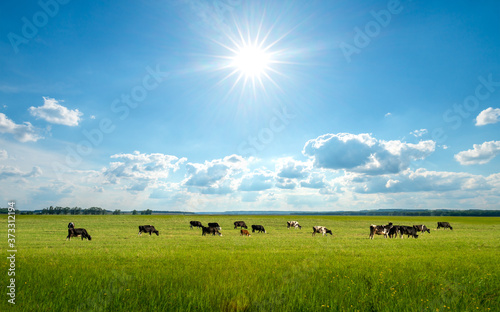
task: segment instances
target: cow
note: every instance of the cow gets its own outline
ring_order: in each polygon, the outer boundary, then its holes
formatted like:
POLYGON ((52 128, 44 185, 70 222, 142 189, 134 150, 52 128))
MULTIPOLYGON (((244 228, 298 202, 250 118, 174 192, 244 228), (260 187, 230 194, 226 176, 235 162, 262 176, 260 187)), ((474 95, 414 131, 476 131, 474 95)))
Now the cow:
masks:
POLYGON ((213 227, 219 229, 217 230, 221 230, 221 228, 219 224, 217 223, 208 223, 208 227, 213 227))
POLYGON ((193 229, 193 227, 201 227, 199 228, 203 227, 202 223, 199 221, 190 221, 190 228, 193 229))
POLYGON ((72 228, 68 228, 68 235, 66 239, 67 240, 71 240, 71 237, 77 237, 81 236, 82 240, 85 238, 89 240, 89 241, 91 240, 91 236, 88 233, 84 228, 78 228, 70 227, 72 228))
POLYGON ((265 232, 263 233, 267 233, 262 225, 253 225, 251 226, 252 228, 252 232, 255 233, 253 232, 258 231, 258 233, 265 232))
POLYGON ((217 227, 206 227, 202 226, 202 236, 206 236, 206 234, 212 234, 214 237, 216 233, 220 236, 222 236, 222 235, 219 231, 217 227))
POLYGON ((429 229, 424 225, 413 225, 413 226, 416 230, 418 232, 422 232, 422 235, 425 231, 426 232, 430 233, 430 229, 429 229))
POLYGON ((442 227, 446 229, 446 228, 450 228, 448 229, 453 230, 453 228, 450 224, 449 222, 438 222, 438 226, 437 229, 440 229, 442 227))
POLYGON ((403 235, 407 235, 407 237, 409 237, 411 236, 415 238, 418 238, 417 231, 414 227, 406 226, 401 226, 400 229, 401 236, 403 235))
POLYGON ((301 229, 301 227, 297 221, 287 221, 287 228, 289 229, 291 227, 297 228, 301 229))
POLYGON ((238 221, 234 222, 234 227, 235 225, 234 229, 238 229, 236 228, 239 227, 243 228, 248 229, 248 228, 244 221, 238 221))
POLYGON ((240 233, 242 233, 239 235, 244 236, 251 236, 251 235, 248 231, 248 230, 241 229, 240 233))
POLYGON ((399 232, 400 235, 400 238, 404 238, 403 237, 400 230, 401 226, 397 225, 393 225, 390 229, 388 234, 389 238, 397 238, 399 232))
POLYGON ((387 238, 390 230, 394 224, 390 223, 387 225, 370 225, 370 233, 369 238, 373 240, 374 234, 380 235, 384 235, 384 238, 387 238))
POLYGON ((139 230, 138 237, 140 234, 141 236, 143 232, 145 233, 149 233, 151 237, 152 232, 153 233, 155 233, 158 237, 159 233, 155 228, 154 226, 148 225, 142 225, 144 226, 139 226, 139 230))
POLYGON ((320 226, 314 226, 312 236, 315 236, 316 233, 322 233, 323 235, 324 236, 328 234, 333 235, 331 230, 327 229, 326 227, 320 226))

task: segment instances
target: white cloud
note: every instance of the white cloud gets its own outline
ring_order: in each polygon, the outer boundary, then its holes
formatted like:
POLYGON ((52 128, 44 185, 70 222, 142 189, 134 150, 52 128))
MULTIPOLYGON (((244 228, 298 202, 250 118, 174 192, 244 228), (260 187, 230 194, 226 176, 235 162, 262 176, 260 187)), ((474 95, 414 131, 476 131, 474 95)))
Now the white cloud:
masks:
POLYGON ((232 155, 221 159, 217 159, 210 161, 206 161, 202 164, 198 163, 188 163, 186 166, 186 178, 182 183, 182 185, 188 187, 189 192, 199 192, 205 194, 227 194, 232 192, 235 188, 233 181, 234 177, 239 174, 247 168, 248 162, 242 157, 238 155, 232 155))
POLYGON ((46 120, 47 122, 69 126, 78 126, 79 123, 83 114, 77 109, 71 110, 59 104, 59 101, 52 98, 44 97, 43 96, 44 102, 43 106, 37 107, 30 107, 29 111, 32 116, 46 120))
POLYGON ((0 166, 0 180, 10 178, 23 178, 36 177, 41 176, 42 172, 40 168, 36 166, 32 168, 33 169, 29 172, 24 172, 20 170, 17 168, 10 166, 2 166, 4 165, 0 166))
POLYGON ((390 173, 398 173, 408 168, 411 161, 425 158, 435 150, 435 142, 430 140, 426 141, 421 141, 417 144, 406 143, 398 140, 390 141, 377 140, 369 134, 358 134, 341 133, 337 134, 326 134, 314 139, 308 141, 305 145, 303 150, 303 154, 312 158, 314 162, 314 167, 337 170, 343 170, 374 175, 390 173))
POLYGON ((239 187, 239 191, 261 191, 269 189, 273 187, 274 175, 272 172, 264 170, 258 169, 250 173, 245 175, 241 180, 239 187))
POLYGON ((120 154, 112 155, 111 158, 120 160, 119 161, 110 163, 109 167, 103 170, 103 175, 108 183, 115 184, 124 184, 127 191, 142 191, 160 179, 166 179, 171 172, 178 170, 181 164, 187 160, 184 158, 179 159, 178 157, 159 153, 145 154, 136 151, 132 154, 120 154))
POLYGON ((483 126, 488 124, 492 124, 496 123, 500 121, 500 109, 498 108, 492 109, 494 108, 490 107, 480 112, 479 114, 476 118, 476 126, 483 126))
POLYGON ((465 151, 460 152, 454 156, 457 161, 462 165, 466 165, 485 164, 492 160, 496 156, 500 153, 500 141, 488 141, 490 142, 485 142, 480 145, 478 144, 474 144, 472 149, 465 151))
POLYGON ((0 148, 0 160, 6 160, 8 158, 8 154, 6 150, 1 150, 0 148))
POLYGON ((314 173, 310 175, 310 176, 307 180, 300 183, 301 187, 307 188, 320 189, 324 188, 327 184, 325 180, 325 176, 323 174, 315 173, 314 173))
POLYGON ((422 129, 418 130, 415 130, 409 133, 415 136, 416 137, 421 137, 429 132, 428 131, 427 129, 422 129))
POLYGON ((0 133, 8 133, 13 135, 15 139, 21 142, 29 142, 31 141, 35 142, 43 137, 38 134, 38 130, 33 127, 31 123, 25 122, 22 124, 17 124, 11 120, 4 114, 0 112, 0 133))
POLYGON ((392 113, 389 112, 385 114, 384 117, 388 117, 392 116, 392 113))
POLYGON ((444 172, 428 171, 424 169, 417 169, 415 172, 409 169, 397 175, 368 176, 364 175, 345 175, 346 182, 345 187, 352 188, 354 192, 359 193, 371 194, 380 193, 401 193, 424 192, 439 192, 437 193, 456 191, 469 191, 488 190, 492 187, 485 177, 466 173, 444 172))

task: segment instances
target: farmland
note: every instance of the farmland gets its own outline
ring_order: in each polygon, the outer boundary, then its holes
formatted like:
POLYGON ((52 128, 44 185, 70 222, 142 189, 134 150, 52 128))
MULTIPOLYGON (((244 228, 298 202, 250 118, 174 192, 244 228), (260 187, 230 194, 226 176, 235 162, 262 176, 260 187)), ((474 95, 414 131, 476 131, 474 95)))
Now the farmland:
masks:
MULTIPOLYGON (((498 311, 500 290, 499 260, 500 256, 500 218, 430 217, 349 217, 327 216, 129 216, 16 216, 17 247, 16 264, 16 311, 196 311, 474 311, 498 311), (369 224, 385 224, 390 221, 396 224, 426 224, 432 231, 421 235, 418 239, 384 239, 381 235, 368 240, 369 224), (201 236, 201 229, 189 229, 189 220, 220 223, 223 236, 201 236), (250 224, 263 224, 268 233, 242 237, 232 224, 240 220, 250 224), (67 224, 71 221, 86 229, 92 237, 91 241, 76 238, 66 242, 67 224), (137 236, 138 225, 153 224, 161 234, 137 236), (322 225, 333 230, 333 236, 311 236, 313 225, 322 225), (437 221, 449 221, 455 230, 436 230, 437 221), (286 228, 286 220, 298 220, 303 230, 286 228)), ((7 282, 8 261, 3 257, 0 268, 3 284, 7 282)), ((10 307, 5 294, 0 304, 2 312, 10 307)), ((2 216, 2 224, 6 225, 6 216, 2 216)))

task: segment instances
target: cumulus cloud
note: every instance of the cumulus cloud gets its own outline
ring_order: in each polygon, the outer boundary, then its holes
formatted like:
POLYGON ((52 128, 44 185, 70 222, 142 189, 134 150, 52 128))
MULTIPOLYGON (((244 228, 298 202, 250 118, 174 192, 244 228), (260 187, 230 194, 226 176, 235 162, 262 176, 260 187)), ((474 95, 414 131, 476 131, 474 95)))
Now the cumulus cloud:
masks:
POLYGON ((479 144, 474 144, 472 149, 465 151, 460 152, 454 156, 457 161, 462 165, 466 165, 485 164, 490 161, 500 153, 500 141, 490 141, 479 144))
POLYGON ((370 194, 377 193, 434 192, 467 191, 489 190, 492 187, 485 177, 466 173, 444 172, 428 171, 424 169, 417 169, 415 172, 409 169, 397 175, 368 176, 364 175, 350 175, 345 177, 349 182, 355 193, 366 193, 370 194))
POLYGON ((15 139, 21 142, 31 142, 29 141, 35 142, 43 137, 38 134, 38 130, 33 127, 31 123, 25 122, 22 124, 17 124, 11 120, 4 114, 0 112, 0 133, 8 133, 13 135, 15 139))
POLYGON ((126 184, 126 189, 133 192, 142 191, 159 179, 166 179, 171 172, 177 171, 182 163, 186 161, 185 157, 180 159, 178 157, 159 153, 146 154, 136 151, 131 154, 120 154, 112 155, 111 158, 119 160, 115 162, 110 163, 109 167, 103 170, 103 175, 108 183, 113 184, 118 184, 122 183, 126 184))
POLYGON ((241 191, 261 191, 269 189, 273 187, 274 175, 272 172, 264 170, 258 169, 250 173, 245 175, 242 179, 238 189, 241 191))
POLYGON ((325 176, 322 174, 316 173, 312 173, 309 178, 305 181, 300 182, 301 187, 307 188, 320 189, 321 189, 327 186, 327 184, 325 180, 325 176))
POLYGON ((308 176, 308 172, 309 164, 307 163, 295 160, 292 158, 288 157, 286 158, 282 158, 277 160, 276 165, 276 172, 278 177, 290 179, 302 179, 308 176))
POLYGON ((41 175, 42 174, 42 170, 38 167, 37 166, 33 167, 31 171, 29 172, 24 172, 15 167, 7 166, 0 166, 0 180, 1 180, 9 178, 22 178, 37 177, 41 175))
POLYGON ((199 192, 205 194, 227 194, 233 191, 233 177, 246 169, 248 163, 244 158, 238 155, 232 155, 221 159, 217 159, 203 163, 188 163, 186 166, 186 178, 183 182, 182 185, 186 186, 190 192, 199 192))
POLYGON ((435 150, 435 142, 431 140, 425 141, 421 141, 416 144, 402 142, 398 140, 390 141, 377 140, 369 134, 358 134, 341 133, 337 134, 326 134, 314 139, 308 141, 305 145, 303 150, 303 154, 312 158, 315 167, 329 169, 338 170, 342 169, 348 171, 375 175, 400 172, 408 168, 411 161, 425 158, 435 150))
POLYGON ((490 107, 480 112, 478 116, 476 118, 476 126, 483 126, 488 124, 492 124, 496 123, 500 121, 500 109, 498 108, 492 109, 494 108, 490 107))
POLYGON ((42 106, 36 107, 30 107, 29 111, 31 115, 37 118, 40 118, 50 123, 59 124, 69 126, 78 126, 79 123, 83 114, 77 109, 71 110, 59 104, 59 101, 53 98, 43 97, 44 103, 42 106))

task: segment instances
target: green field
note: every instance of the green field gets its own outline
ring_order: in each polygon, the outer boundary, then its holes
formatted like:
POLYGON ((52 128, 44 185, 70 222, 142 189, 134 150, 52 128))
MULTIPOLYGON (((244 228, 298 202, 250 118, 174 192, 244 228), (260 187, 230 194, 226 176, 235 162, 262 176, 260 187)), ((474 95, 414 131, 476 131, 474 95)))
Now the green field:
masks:
MULTIPOLYGON (((368 311, 500 311, 500 218, 424 217, 260 216, 68 216, 16 216, 16 306, 9 305, 5 286, 0 310, 37 311, 368 311), (389 222, 406 225, 425 224, 432 230, 416 239, 385 239, 380 235, 368 240, 370 223, 385 224, 389 222), (221 223, 223 236, 201 236, 201 229, 189 229, 189 220, 221 223), (250 224, 263 224, 268 233, 242 237, 232 224, 240 220, 250 224), (69 221, 87 229, 92 237, 91 241, 76 239, 65 241, 69 221), (152 224, 160 231, 160 235, 137 237, 138 225, 152 224), (333 230, 334 236, 311 235, 313 225, 323 225, 333 230), (437 221, 449 221, 455 230, 436 230, 437 221), (286 228, 286 220, 298 220, 303 230, 286 228)), ((2 216, 4 244, 0 269, 4 286, 8 281, 7 240, 7 216, 2 216)))

